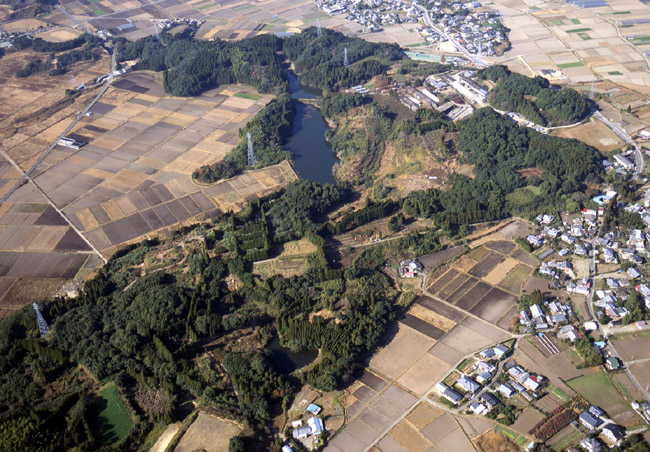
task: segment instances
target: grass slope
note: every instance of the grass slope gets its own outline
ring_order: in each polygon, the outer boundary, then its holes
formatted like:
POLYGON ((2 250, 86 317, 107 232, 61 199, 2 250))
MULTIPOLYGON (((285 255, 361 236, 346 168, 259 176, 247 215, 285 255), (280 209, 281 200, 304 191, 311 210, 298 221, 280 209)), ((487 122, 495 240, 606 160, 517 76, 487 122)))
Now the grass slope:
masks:
POLYGON ((124 440, 134 424, 128 413, 115 385, 111 384, 100 391, 94 402, 94 408, 96 412, 95 426, 102 444, 115 444, 124 440))

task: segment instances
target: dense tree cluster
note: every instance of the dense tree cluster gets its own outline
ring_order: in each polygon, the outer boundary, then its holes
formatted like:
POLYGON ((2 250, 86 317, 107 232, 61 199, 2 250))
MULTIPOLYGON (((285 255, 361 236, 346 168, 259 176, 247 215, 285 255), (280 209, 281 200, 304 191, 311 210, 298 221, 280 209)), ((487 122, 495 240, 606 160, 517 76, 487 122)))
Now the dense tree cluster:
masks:
POLYGON ((41 38, 32 38, 31 36, 25 35, 14 38, 12 42, 14 48, 18 50, 31 49, 37 52, 47 53, 54 52, 61 52, 71 50, 86 45, 98 46, 102 43, 101 39, 89 33, 85 33, 69 41, 55 42, 47 41, 41 38))
POLYGON ((418 217, 434 218, 440 226, 451 232, 457 232, 460 226, 478 222, 496 220, 512 214, 527 214, 538 212, 541 207, 562 204, 571 196, 583 189, 583 182, 596 181, 602 172, 599 166, 601 157, 597 150, 577 140, 563 139, 542 134, 528 128, 518 126, 488 107, 476 111, 470 118, 460 123, 457 147, 463 154, 463 158, 474 165, 474 179, 456 175, 451 179, 452 189, 448 191, 431 190, 411 193, 404 201, 405 212, 418 217), (539 171, 541 179, 533 176, 525 178, 517 171, 535 167, 539 171))
POLYGON ((490 104, 499 110, 512 111, 519 113, 531 121, 544 126, 550 126, 572 124, 580 121, 593 109, 593 102, 571 88, 553 89, 550 85, 548 80, 540 76, 530 78, 520 74, 510 72, 505 66, 492 66, 478 72, 479 78, 492 80, 497 83, 489 96, 490 104))
POLYGON ((248 141, 247 134, 251 132, 251 139, 259 168, 269 166, 291 157, 291 153, 282 147, 292 135, 293 123, 296 112, 296 107, 288 94, 281 94, 267 105, 239 131, 240 142, 228 153, 223 160, 211 165, 201 167, 193 173, 193 178, 202 183, 211 183, 234 176, 244 170, 248 163, 248 141))
POLYGON ((146 37, 134 42, 121 38, 115 40, 119 61, 139 60, 133 68, 157 71, 163 71, 165 89, 170 94, 178 96, 193 96, 223 84, 244 83, 257 88, 260 92, 277 93, 286 91, 288 85, 286 73, 280 66, 276 53, 280 49, 281 43, 280 39, 271 34, 259 35, 253 38, 228 42, 218 39, 211 41, 192 40, 192 29, 188 28, 188 32, 174 35, 167 33, 161 34, 161 39, 146 37))
POLYGON ((333 93, 323 98, 321 102, 321 112, 324 117, 331 118, 338 115, 347 113, 350 110, 370 101, 370 98, 366 96, 358 94, 337 94, 333 93))
POLYGON ((302 84, 328 90, 337 90, 341 88, 346 88, 366 82, 374 76, 385 72, 386 64, 405 58, 400 48, 396 44, 371 43, 359 38, 348 37, 338 31, 322 28, 322 36, 318 36, 316 27, 309 27, 301 32, 285 39, 283 43, 283 51, 294 64, 302 84), (344 51, 346 47, 350 65, 346 68, 344 64, 344 51))

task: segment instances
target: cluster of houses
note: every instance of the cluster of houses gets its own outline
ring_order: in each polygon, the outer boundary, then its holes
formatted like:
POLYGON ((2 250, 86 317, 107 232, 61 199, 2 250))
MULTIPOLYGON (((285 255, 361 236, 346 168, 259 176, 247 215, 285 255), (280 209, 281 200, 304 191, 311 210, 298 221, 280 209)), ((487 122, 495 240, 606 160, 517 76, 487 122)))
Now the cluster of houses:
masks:
POLYGON ((316 6, 331 16, 345 15, 347 21, 354 22, 364 27, 367 32, 374 32, 381 31, 382 26, 397 24, 408 21, 416 24, 423 14, 422 10, 410 4, 405 3, 399 0, 366 0, 362 1, 356 0, 316 0, 316 6))
POLYGON ((421 264, 416 260, 404 260, 400 262, 398 270, 400 277, 407 278, 411 278, 415 277, 424 270, 421 264))
POLYGON ((537 398, 537 392, 545 378, 540 375, 532 375, 524 370, 522 367, 512 361, 506 364, 506 367, 510 366, 507 371, 510 378, 506 383, 500 383, 496 390, 505 397, 509 398, 519 394, 525 399, 530 402, 537 398))
MULTIPOLYGON (((555 215, 539 215, 536 219, 542 228, 539 233, 530 235, 526 238, 527 242, 535 248, 538 248, 545 244, 550 248, 539 256, 542 261, 556 252, 553 246, 559 248, 558 254, 561 258, 571 253, 577 256, 588 256, 591 245, 588 241, 597 231, 597 221, 598 217, 604 215, 604 208, 599 210, 591 209, 583 209, 580 216, 574 218, 571 222, 556 226, 551 226, 555 221, 555 215)), ((552 267, 543 263, 539 273, 558 279, 561 272, 552 271, 552 267)))
MULTIPOLYGON (((495 55, 495 46, 507 39, 504 29, 500 24, 498 11, 471 11, 483 7, 479 2, 473 1, 462 3, 442 0, 433 2, 430 9, 432 18, 437 18, 438 26, 465 48, 471 53, 491 56, 495 55)), ((417 27, 416 31, 429 43, 441 43, 448 40, 427 26, 417 27)))
MULTIPOLYGON (((440 396, 457 407, 464 399, 472 400, 490 380, 495 376, 497 369, 494 363, 507 355, 510 350, 510 348, 503 344, 499 344, 494 347, 483 350, 479 355, 480 356, 469 369, 469 372, 460 376, 455 382, 452 388, 441 382, 437 384, 437 390, 440 396)), ((484 414, 490 411, 492 407, 498 403, 498 399, 488 393, 483 393, 477 402, 473 402, 468 408, 478 414, 484 414), (481 403, 482 397, 488 395, 488 399, 493 398, 493 403, 485 404, 481 403)))
POLYGON ((524 310, 520 311, 519 316, 519 323, 527 327, 535 327, 536 331, 545 330, 560 325, 568 323, 573 315, 573 311, 570 305, 561 303, 560 301, 545 301, 542 305, 534 304, 530 306, 528 311, 524 310))
MULTIPOLYGON (((597 407, 592 405, 580 414, 578 419, 581 425, 590 431, 596 431, 600 430, 608 442, 612 444, 620 444, 621 440, 626 437, 626 432, 625 428, 617 424, 611 422, 607 422, 604 411, 597 407)), ((599 452, 602 448, 601 442, 595 437, 585 437, 580 443, 581 447, 590 452, 599 452)))
MULTIPOLYGON (((307 408, 306 411, 312 415, 305 424, 302 420, 297 420, 292 422, 293 434, 293 438, 299 440, 307 438, 311 436, 318 437, 323 434, 325 430, 323 422, 321 418, 317 417, 322 410, 322 408, 316 404, 310 403, 307 408)), ((288 451, 283 448, 283 452, 288 452, 288 451)), ((292 449, 288 446, 284 446, 289 448, 290 451, 292 449)))

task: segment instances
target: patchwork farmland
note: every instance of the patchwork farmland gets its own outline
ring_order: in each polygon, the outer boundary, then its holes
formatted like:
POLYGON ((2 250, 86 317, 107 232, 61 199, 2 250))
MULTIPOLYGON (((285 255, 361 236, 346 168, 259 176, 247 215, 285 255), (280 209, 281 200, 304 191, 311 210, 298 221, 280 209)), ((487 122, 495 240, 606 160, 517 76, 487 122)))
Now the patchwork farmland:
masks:
POLYGON ((192 182, 191 173, 200 166, 221 160, 239 139, 238 130, 270 100, 271 96, 247 96, 253 90, 242 86, 224 86, 194 98, 176 98, 166 96, 158 79, 148 74, 131 74, 116 82, 67 136, 88 143, 79 150, 57 145, 35 169, 31 176, 39 190, 30 183, 10 192, 23 172, 0 158, 0 193, 8 196, 0 211, 0 284, 6 288, 0 302, 0 315, 25 303, 11 295, 10 288, 22 278, 39 278, 67 280, 90 273, 102 264, 101 256, 108 258, 121 246, 139 241, 146 237, 168 234, 171 229, 217 215, 222 211, 239 210, 249 200, 276 190, 298 177, 287 162, 246 173, 210 186, 199 186, 192 182))
POLYGON ((505 330, 509 329, 516 314, 516 301, 520 294, 524 282, 532 275, 531 256, 521 251, 513 241, 500 240, 487 243, 476 248, 450 265, 447 271, 438 275, 428 287, 428 291, 435 296, 448 302, 505 330))

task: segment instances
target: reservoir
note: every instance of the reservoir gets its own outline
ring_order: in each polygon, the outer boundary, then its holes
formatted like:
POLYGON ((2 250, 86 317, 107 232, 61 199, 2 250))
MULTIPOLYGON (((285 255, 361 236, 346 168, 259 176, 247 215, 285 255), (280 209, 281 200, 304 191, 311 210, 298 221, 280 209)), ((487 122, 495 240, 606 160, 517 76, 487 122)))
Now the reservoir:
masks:
POLYGON ((278 338, 274 337, 266 348, 271 354, 271 358, 279 372, 283 374, 288 374, 309 364, 318 356, 318 351, 314 350, 295 352, 281 345, 278 338))
POLYGON ((296 77, 292 72, 288 72, 289 81, 292 99, 296 102, 296 116, 294 122, 293 135, 285 148, 293 153, 294 168, 302 179, 306 179, 324 183, 336 183, 331 169, 338 161, 325 137, 325 132, 329 129, 321 114, 320 109, 310 104, 301 102, 297 99, 317 99, 319 95, 318 91, 300 86, 296 77))

